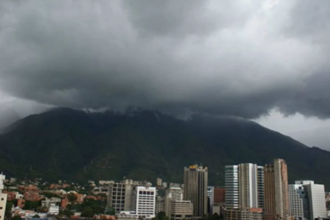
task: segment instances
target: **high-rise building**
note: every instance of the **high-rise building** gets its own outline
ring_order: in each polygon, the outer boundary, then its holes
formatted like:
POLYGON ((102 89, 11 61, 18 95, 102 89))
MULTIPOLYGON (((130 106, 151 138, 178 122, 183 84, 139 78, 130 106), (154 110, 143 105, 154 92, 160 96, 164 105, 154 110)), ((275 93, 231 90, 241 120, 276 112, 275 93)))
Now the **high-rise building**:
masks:
POLYGON ((244 164, 242 164, 238 165, 238 170, 239 178, 238 176, 239 194, 239 207, 240 209, 251 208, 257 208, 259 207, 258 200, 258 174, 257 165, 248 163, 244 164))
POLYGON ((225 167, 225 204, 226 208, 234 209, 238 209, 239 207, 239 191, 238 172, 238 166, 236 165, 228 165, 226 166, 225 167))
POLYGON ((0 175, 0 220, 4 220, 6 207, 7 198, 7 194, 3 193, 2 194, 2 190, 4 189, 3 181, 5 180, 5 175, 1 174, 0 175))
POLYGON ((115 182, 113 181, 109 183, 108 198, 108 206, 113 207, 116 211, 118 213, 122 211, 129 211, 133 209, 132 204, 132 199, 133 189, 136 184, 131 180, 127 179, 120 182, 115 182))
POLYGON ((235 209, 258 208, 263 208, 264 202, 263 167, 255 165, 257 164, 246 163, 246 164, 233 165, 225 167, 225 182, 226 186, 225 199, 225 205, 227 209, 235 209))
POLYGON ((136 186, 133 192, 133 198, 132 202, 133 206, 133 211, 135 211, 136 215, 137 215, 142 218, 151 218, 155 217, 156 196, 156 189, 155 187, 141 186, 136 186))
POLYGON ((214 187, 212 186, 208 186, 207 190, 208 196, 208 213, 211 214, 213 213, 214 197, 214 187))
POLYGON ((258 207, 264 209, 265 198, 264 185, 264 167, 262 166, 257 166, 257 177, 258 193, 258 207))
POLYGON ((306 193, 307 199, 308 197, 310 215, 309 219, 320 219, 327 218, 326 204, 325 197, 325 192, 324 185, 320 184, 316 184, 315 185, 313 181, 311 181, 307 185, 305 180, 304 188, 306 193))
POLYGON ((309 210, 309 204, 307 196, 305 190, 304 186, 300 183, 295 182, 297 183, 295 184, 290 184, 289 187, 289 199, 290 215, 296 220, 308 220, 310 215, 309 210))
POLYGON ((166 190, 165 201, 164 210, 167 216, 171 216, 171 202, 174 201, 181 201, 183 198, 183 190, 179 187, 171 187, 166 190))
POLYGON ((287 166, 286 162, 282 159, 275 159, 273 164, 269 164, 265 165, 264 170, 264 180, 265 202, 265 220, 284 219, 289 219, 289 204, 288 181, 288 177, 287 166))
POLYGON ((194 207, 194 216, 197 217, 201 217, 208 214, 207 206, 208 202, 207 196, 208 176, 208 171, 207 167, 203 168, 202 166, 194 165, 193 165, 188 168, 184 168, 184 200, 189 200, 193 203, 194 207))

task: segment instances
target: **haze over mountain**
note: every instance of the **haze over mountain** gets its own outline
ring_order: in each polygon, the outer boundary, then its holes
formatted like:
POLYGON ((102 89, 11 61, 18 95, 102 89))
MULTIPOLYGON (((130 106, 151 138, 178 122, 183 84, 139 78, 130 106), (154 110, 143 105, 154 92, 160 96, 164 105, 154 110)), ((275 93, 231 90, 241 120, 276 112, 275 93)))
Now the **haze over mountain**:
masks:
POLYGON ((20 117, 14 109, 5 108, 0 106, 0 132, 8 126, 17 121, 21 118, 20 117))
POLYGON ((121 179, 125 176, 128 178, 153 180, 157 177, 161 177, 168 181, 182 181, 183 167, 196 162, 201 163, 209 167, 211 184, 223 185, 224 165, 248 162, 257 163, 261 165, 272 162, 273 158, 284 158, 288 163, 290 180, 307 178, 330 185, 330 152, 315 148, 310 148, 286 136, 263 127, 254 122, 235 117, 219 117, 196 115, 187 120, 181 120, 157 111, 152 111, 132 109, 122 113, 108 111, 103 113, 90 113, 64 108, 60 108, 41 114, 29 116, 14 124, 8 132, 0 136, 0 169, 10 176, 27 177, 39 176, 49 179, 72 179, 77 180, 96 179, 121 179))

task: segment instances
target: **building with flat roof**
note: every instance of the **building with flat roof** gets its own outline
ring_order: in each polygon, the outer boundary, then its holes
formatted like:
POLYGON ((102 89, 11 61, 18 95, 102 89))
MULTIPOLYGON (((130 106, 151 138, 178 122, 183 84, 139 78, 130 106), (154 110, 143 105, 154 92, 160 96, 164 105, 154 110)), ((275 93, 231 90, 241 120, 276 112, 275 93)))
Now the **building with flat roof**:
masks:
POLYGON ((307 196, 305 191, 305 187, 301 184, 290 184, 289 187, 289 199, 290 215, 296 220, 308 220, 310 216, 309 209, 309 204, 307 196))
POLYGON ((208 171, 207 167, 204 167, 196 165, 192 165, 187 168, 185 166, 184 171, 184 192, 183 196, 184 200, 189 200, 193 203, 194 207, 194 217, 203 217, 203 216, 208 214, 208 198, 207 194, 208 180, 208 171))
POLYGON ((177 220, 188 219, 193 217, 193 204, 190 202, 192 201, 180 200, 173 200, 175 201, 171 201, 171 212, 170 219, 173 220, 177 220))
POLYGON ((248 209, 225 209, 224 212, 224 219, 227 220, 263 220, 262 209, 263 208, 252 208, 248 209))
POLYGON ((289 210, 289 203, 288 180, 288 175, 287 166, 286 162, 282 159, 275 159, 273 164, 269 164, 265 165, 264 170, 264 180, 265 202, 265 206, 264 219, 267 220, 284 219, 288 219, 290 215, 289 210))
POLYGON ((156 195, 156 189, 155 187, 141 186, 136 186, 133 195, 133 200, 132 205, 133 203, 133 209, 137 215, 141 218, 151 218, 155 217, 156 195))

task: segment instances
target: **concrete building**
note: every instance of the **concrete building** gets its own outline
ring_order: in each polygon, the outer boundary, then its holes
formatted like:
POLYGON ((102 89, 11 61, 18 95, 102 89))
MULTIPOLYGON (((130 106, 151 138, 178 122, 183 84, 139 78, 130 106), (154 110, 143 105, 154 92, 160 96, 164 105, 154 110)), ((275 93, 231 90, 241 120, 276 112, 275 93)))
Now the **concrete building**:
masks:
POLYGON ((59 213, 59 206, 54 204, 51 204, 49 207, 48 213, 52 215, 58 215, 59 213))
POLYGON ((247 164, 242 164, 238 165, 239 181, 239 208, 241 209, 252 208, 261 208, 261 204, 259 204, 259 199, 260 197, 263 201, 263 182, 258 181, 263 179, 263 174, 260 178, 261 173, 257 171, 263 167, 260 167, 255 164, 245 163, 247 164))
POLYGON ((225 188, 223 187, 215 187, 214 190, 214 204, 224 204, 225 202, 225 188))
POLYGON ((211 214, 213 213, 214 197, 214 187, 212 186, 208 186, 207 190, 208 198, 208 213, 211 214))
POLYGON ((226 208, 231 209, 238 209, 239 207, 239 193, 238 170, 238 166, 236 165, 228 165, 226 166, 225 167, 225 204, 226 208))
POLYGON ((52 206, 50 205, 59 205, 61 202, 61 198, 51 197, 53 198, 47 198, 46 196, 45 200, 42 200, 41 205, 43 207, 47 207, 48 209, 52 206))
POLYGON ((227 220, 261 220, 263 219, 262 212, 262 208, 253 208, 249 209, 242 209, 244 210, 238 209, 225 209, 224 212, 224 219, 227 220))
POLYGON ((320 184, 316 184, 312 181, 311 180, 309 184, 304 183, 306 184, 303 185, 309 202, 309 208, 310 216, 309 218, 313 220, 316 219, 320 219, 327 218, 327 214, 325 198, 325 192, 324 185, 320 184))
POLYGON ((265 200, 264 183, 264 167, 262 166, 257 166, 257 174, 258 196, 258 207, 264 209, 265 204, 265 200))
POLYGON ((305 190, 302 184, 296 184, 298 183, 294 184, 290 184, 289 187, 289 199, 290 215, 296 220, 308 220, 310 215, 309 210, 309 205, 305 190))
POLYGON ((159 187, 163 186, 162 185, 162 179, 161 178, 157 178, 156 181, 156 185, 159 187))
POLYGON ((193 204, 190 202, 192 201, 178 200, 174 200, 176 201, 171 201, 171 212, 170 219, 173 220, 179 220, 188 219, 193 217, 193 204))
POLYGON ((226 166, 225 171, 226 195, 225 193, 225 204, 227 209, 239 209, 243 210, 251 208, 263 208, 264 202, 264 198, 263 167, 254 164, 248 163, 243 164, 226 166))
POLYGON ((7 194, 3 193, 2 194, 2 190, 4 189, 4 187, 3 183, 5 179, 5 175, 1 174, 0 175, 0 220, 4 220, 6 207, 7 198, 7 194))
POLYGON ((156 189, 155 187, 141 186, 136 186, 133 195, 133 200, 132 205, 133 203, 133 209, 137 215, 141 218, 151 218, 155 217, 156 196, 156 189))
POLYGON ((288 177, 287 166, 286 162, 282 159, 275 159, 273 164, 269 164, 265 165, 264 170, 264 180, 265 202, 265 211, 264 218, 265 220, 284 219, 289 219, 289 204, 288 181, 288 177))
POLYGON ((108 196, 107 205, 114 208, 116 211, 116 213, 120 213, 122 211, 126 211, 133 210, 132 203, 132 199, 133 189, 136 184, 132 181, 134 180, 127 180, 129 179, 119 182, 115 183, 114 181, 108 182, 109 186, 108 184, 109 189, 108 196))
POLYGON ((206 166, 205 168, 197 165, 193 165, 188 168, 184 168, 184 200, 189 200, 193 203, 194 207, 194 217, 201 217, 208 214, 207 205, 207 197, 208 175, 208 170, 206 166))
POLYGON ((157 196, 156 199, 156 206, 155 211, 156 209, 155 213, 156 215, 160 212, 165 212, 165 198, 161 196, 157 196))
POLYGON ((183 189, 179 187, 172 187, 166 190, 165 200, 164 211, 166 214, 166 215, 170 217, 171 215, 171 202, 174 201, 179 201, 183 200, 183 189))

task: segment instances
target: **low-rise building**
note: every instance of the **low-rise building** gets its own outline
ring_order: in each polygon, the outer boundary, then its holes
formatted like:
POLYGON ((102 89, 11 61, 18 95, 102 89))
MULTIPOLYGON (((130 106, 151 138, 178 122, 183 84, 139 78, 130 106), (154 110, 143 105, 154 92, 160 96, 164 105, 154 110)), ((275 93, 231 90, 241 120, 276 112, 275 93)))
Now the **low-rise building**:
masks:
POLYGON ((192 201, 182 200, 174 200, 176 201, 171 201, 171 209, 170 214, 171 212, 170 219, 173 220, 177 220, 188 219, 193 217, 193 204, 190 202, 192 201))
POLYGON ((249 208, 251 209, 246 209, 242 210, 238 209, 225 209, 224 212, 224 219, 227 220, 261 220, 263 219, 262 210, 263 212, 262 208, 249 208))

